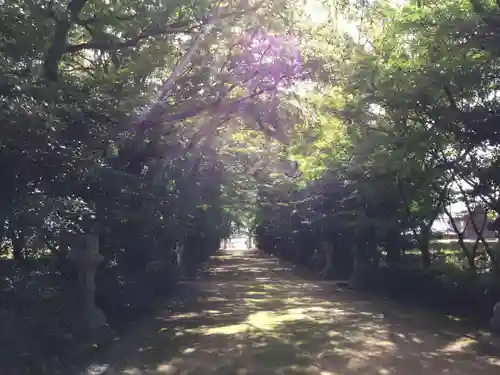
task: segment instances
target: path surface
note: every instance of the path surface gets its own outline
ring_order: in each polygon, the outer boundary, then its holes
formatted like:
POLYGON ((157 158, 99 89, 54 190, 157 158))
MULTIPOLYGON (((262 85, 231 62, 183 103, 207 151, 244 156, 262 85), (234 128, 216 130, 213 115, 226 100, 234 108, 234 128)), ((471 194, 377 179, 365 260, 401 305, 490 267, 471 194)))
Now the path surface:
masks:
POLYGON ((289 375, 382 375, 397 374, 500 375, 500 350, 488 344, 481 344, 443 321, 438 321, 420 312, 406 312, 392 308, 390 303, 367 299, 353 292, 340 290, 332 284, 307 281, 295 275, 278 261, 253 251, 228 250, 213 259, 198 281, 186 283, 182 299, 142 322, 133 330, 115 342, 97 361, 101 370, 107 368, 105 374, 114 375, 289 375))

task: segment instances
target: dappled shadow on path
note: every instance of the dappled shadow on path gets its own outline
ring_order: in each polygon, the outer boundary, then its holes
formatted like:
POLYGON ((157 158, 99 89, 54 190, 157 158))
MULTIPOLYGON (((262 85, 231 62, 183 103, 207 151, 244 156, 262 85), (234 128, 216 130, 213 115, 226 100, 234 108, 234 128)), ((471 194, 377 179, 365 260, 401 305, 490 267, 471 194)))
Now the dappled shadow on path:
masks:
POLYGON ((443 325, 427 321, 425 316, 398 314, 387 310, 387 305, 343 291, 332 284, 308 282, 293 275, 288 268, 273 258, 264 257, 256 252, 231 252, 227 251, 215 258, 196 280, 184 285, 186 291, 182 300, 140 324, 135 331, 118 340, 102 357, 100 363, 108 374, 147 375, 158 374, 200 375, 215 374, 255 375, 278 374, 344 375, 401 374, 407 375, 426 374, 500 374, 500 350, 485 344, 481 345, 471 337, 450 331, 443 325))

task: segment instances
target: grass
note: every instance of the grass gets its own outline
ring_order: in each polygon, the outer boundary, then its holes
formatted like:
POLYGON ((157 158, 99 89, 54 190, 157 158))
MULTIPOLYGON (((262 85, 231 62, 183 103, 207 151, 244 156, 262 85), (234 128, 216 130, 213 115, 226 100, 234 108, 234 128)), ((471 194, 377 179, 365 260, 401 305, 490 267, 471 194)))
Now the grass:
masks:
MULTIPOLYGON (((462 268, 467 267, 465 254, 458 241, 452 240, 445 241, 441 240, 442 241, 434 241, 430 243, 430 252, 433 259, 433 263, 455 264, 457 267, 462 268)), ((490 264, 488 259, 485 263, 484 258, 489 258, 485 254, 483 243, 479 243, 477 249, 476 258, 483 258, 477 260, 482 264, 478 264, 478 268, 484 267, 486 264, 490 264)), ((407 258, 420 258, 421 254, 418 249, 411 249, 403 251, 407 258)), ((486 240, 490 248, 496 250, 499 246, 497 240, 486 240)), ((471 251, 476 241, 468 240, 469 241, 464 241, 468 249, 471 251)))

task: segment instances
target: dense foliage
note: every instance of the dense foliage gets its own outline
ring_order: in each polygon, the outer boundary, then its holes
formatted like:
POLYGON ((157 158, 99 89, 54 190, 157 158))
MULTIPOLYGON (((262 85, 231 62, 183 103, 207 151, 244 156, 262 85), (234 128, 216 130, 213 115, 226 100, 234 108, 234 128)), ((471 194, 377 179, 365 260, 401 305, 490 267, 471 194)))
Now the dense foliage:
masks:
POLYGON ((430 293, 439 300, 470 306, 470 298, 477 299, 477 310, 487 311, 500 296, 497 274, 500 256, 483 235, 488 220, 472 221, 477 238, 469 245, 451 207, 459 202, 464 211, 494 218, 500 213, 499 188, 500 139, 496 125, 500 109, 497 90, 500 8, 493 1, 469 0, 406 1, 403 6, 381 1, 332 1, 292 2, 277 0, 186 1, 17 0, 1 2, 0 19, 0 299, 1 370, 51 372, 62 358, 69 362, 80 354, 82 338, 76 311, 76 270, 68 261, 68 252, 81 245, 80 234, 97 231, 104 260, 96 272, 96 299, 114 329, 121 329, 129 318, 151 306, 156 295, 174 293, 180 277, 191 276, 233 231, 245 228, 262 249, 289 260, 316 268, 322 277, 351 278, 352 286, 375 285, 403 294, 430 293), (441 216, 449 219, 460 249, 442 254, 433 250, 433 226, 441 216))
POLYGON ((219 248, 220 241, 231 233, 237 190, 234 167, 229 166, 222 150, 239 129, 254 129, 282 139, 287 135, 278 124, 289 111, 280 109, 280 92, 306 73, 293 38, 286 35, 285 21, 267 16, 285 8, 281 2, 143 1, 17 1, 2 2, 0 17, 0 180, 0 213, 1 269, 0 288, 1 372, 43 371, 42 364, 49 370, 63 357, 69 362, 80 354, 81 333, 85 333, 78 314, 77 272, 66 256, 72 249, 82 245, 80 234, 97 231, 104 260, 96 273, 96 300, 115 330, 136 313, 150 306, 155 295, 174 292, 179 276, 193 276, 201 263, 219 248))
POLYGON ((500 258, 496 245, 485 238, 486 229, 496 229, 496 221, 487 220, 499 215, 498 175, 499 149, 496 121, 500 107, 497 90, 498 40, 494 30, 500 16, 500 9, 493 1, 447 1, 417 2, 409 1, 400 6, 391 6, 384 2, 354 3, 343 12, 357 28, 347 36, 327 23, 317 30, 315 49, 324 52, 323 68, 331 73, 318 82, 318 93, 304 100, 315 115, 315 128, 307 127, 302 136, 296 138, 293 152, 303 167, 303 178, 275 184, 260 191, 259 224, 257 230, 258 242, 263 249, 295 262, 316 267, 323 277, 349 278, 352 287, 379 287, 385 291, 441 305, 449 310, 489 317, 493 304, 500 299, 500 286, 497 274, 500 258), (446 219, 459 247, 435 252, 433 228, 438 219, 446 219), (467 241, 466 229, 458 223, 457 207, 474 218, 467 226, 474 232, 473 241, 467 241))

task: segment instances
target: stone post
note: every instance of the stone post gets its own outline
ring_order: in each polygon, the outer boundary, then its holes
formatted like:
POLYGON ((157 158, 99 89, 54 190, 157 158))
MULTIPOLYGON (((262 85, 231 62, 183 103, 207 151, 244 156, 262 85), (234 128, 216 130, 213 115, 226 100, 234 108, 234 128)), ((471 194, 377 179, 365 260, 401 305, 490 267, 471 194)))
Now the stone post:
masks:
POLYGON ((108 327, 104 313, 95 304, 95 276, 98 265, 102 262, 104 258, 99 252, 99 236, 95 231, 91 231, 83 236, 85 242, 79 246, 74 246, 68 254, 69 261, 74 265, 78 272, 78 283, 81 300, 81 305, 85 329, 89 329, 92 334, 100 330, 108 331, 108 327))

